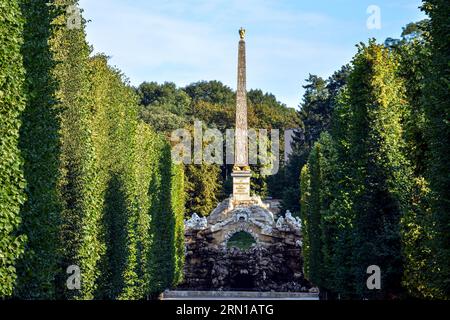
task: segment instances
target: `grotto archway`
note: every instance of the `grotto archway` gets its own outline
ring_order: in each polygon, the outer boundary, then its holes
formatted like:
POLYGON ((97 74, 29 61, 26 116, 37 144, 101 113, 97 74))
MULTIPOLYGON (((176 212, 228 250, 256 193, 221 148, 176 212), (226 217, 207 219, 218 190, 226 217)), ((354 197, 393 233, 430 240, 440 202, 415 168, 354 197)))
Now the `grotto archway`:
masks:
POLYGON ((256 245, 257 242, 254 236, 250 233, 246 231, 237 231, 227 240, 225 246, 229 249, 234 247, 240 250, 246 250, 251 249, 252 245, 256 245))

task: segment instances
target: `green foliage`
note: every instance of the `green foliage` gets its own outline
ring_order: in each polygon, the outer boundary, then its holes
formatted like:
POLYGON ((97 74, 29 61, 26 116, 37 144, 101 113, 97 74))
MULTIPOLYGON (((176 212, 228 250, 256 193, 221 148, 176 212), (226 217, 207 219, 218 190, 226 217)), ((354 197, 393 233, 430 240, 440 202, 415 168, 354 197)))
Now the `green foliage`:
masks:
POLYGON ((152 108, 158 106, 171 112, 176 114, 181 115, 185 114, 188 110, 191 100, 189 96, 182 90, 177 88, 174 83, 167 83, 167 82, 162 85, 158 85, 157 83, 153 82, 150 83, 144 82, 139 87, 137 90, 139 96, 141 100, 141 105, 152 108))
MULTIPOLYGON (((17 289, 19 297, 27 297, 54 298, 63 293, 63 280, 67 266, 75 264, 85 269, 86 283, 91 282, 93 266, 98 258, 98 251, 86 248, 89 243, 95 243, 97 229, 87 227, 99 217, 98 205, 100 200, 95 188, 96 173, 94 155, 89 128, 92 115, 88 97, 89 87, 87 62, 90 50, 85 40, 84 21, 80 29, 68 30, 67 25, 67 9, 69 5, 76 5, 76 1, 60 1, 56 0, 49 3, 45 1, 23 1, 22 10, 26 19, 23 50, 24 64, 27 70, 28 103, 24 115, 24 126, 21 132, 21 146, 25 160, 25 174, 29 187, 27 188, 28 200, 22 211, 24 223, 22 228, 29 238, 26 249, 26 254, 19 266, 21 277, 17 289)), ((81 294, 89 294, 89 284, 81 294)))
POLYGON ((429 16, 431 20, 428 29, 431 45, 431 62, 428 70, 424 92, 424 98, 427 127, 427 141, 430 149, 427 173, 430 183, 431 195, 432 221, 434 230, 436 234, 432 244, 435 263, 432 282, 438 293, 433 297, 450 299, 450 214, 450 197, 449 193, 450 187, 450 155, 449 151, 450 147, 450 63, 450 7, 446 0, 429 0, 423 2, 423 9, 429 16))
POLYGON ((166 141, 161 140, 160 148, 158 153, 159 159, 157 169, 158 173, 159 183, 150 186, 150 193, 154 195, 150 211, 152 224, 150 229, 152 237, 152 243, 150 251, 150 294, 156 294, 179 283, 182 278, 181 272, 183 263, 184 245, 182 226, 184 223, 184 194, 180 191, 184 189, 182 168, 177 165, 172 164, 170 146, 166 141))
MULTIPOLYGON (((67 29, 68 6, 77 5, 76 1, 56 0, 47 5, 47 1, 25 1, 21 9, 26 19, 22 52, 27 73, 27 105, 23 115, 23 125, 20 132, 20 147, 25 159, 24 171, 28 186, 27 190, 28 200, 21 210, 23 221, 20 231, 28 236, 25 254, 18 265, 19 280, 16 289, 16 296, 23 298, 36 298, 53 299, 58 298, 81 299, 105 298, 120 299, 142 299, 156 291, 151 283, 155 264, 153 240, 159 236, 151 233, 160 231, 152 226, 152 217, 171 217, 172 223, 165 225, 164 235, 173 240, 163 245, 174 247, 159 256, 165 261, 176 261, 162 274, 171 281, 162 282, 159 291, 181 281, 184 255, 184 212, 183 169, 171 165, 169 144, 163 137, 156 135, 146 124, 138 122, 138 97, 119 71, 108 66, 106 56, 100 55, 89 59, 90 49, 85 40, 84 19, 79 29, 67 29), (67 277, 65 270, 72 264, 81 268, 81 290, 67 290, 65 283, 67 277)), ((15 239, 16 255, 21 253, 19 245, 23 237, 15 239)), ((16 56, 20 51, 20 41, 16 41, 16 56)), ((20 158, 15 158, 17 169, 21 166, 20 158)), ((168 221, 155 219, 155 223, 163 224, 168 221)), ((23 189, 23 183, 18 176, 16 180, 23 189)), ((18 225, 11 225, 9 230, 13 231, 18 225)), ((17 89, 22 82, 16 81, 17 89)), ((11 265, 9 272, 15 271, 11 265)), ((20 37, 20 24, 17 29, 20 37)), ((16 103, 18 109, 21 100, 16 103)), ((12 289, 12 282, 7 284, 12 289)))
POLYGON ((331 125, 332 113, 335 108, 337 97, 346 83, 350 70, 349 66, 343 66, 340 70, 335 72, 327 81, 315 75, 310 75, 304 88, 306 90, 298 112, 299 122, 298 129, 294 135, 294 141, 292 145, 293 150, 286 167, 285 182, 283 184, 288 186, 284 191, 282 201, 284 210, 288 209, 294 212, 300 212, 300 188, 299 181, 300 171, 307 161, 313 145, 319 138, 322 132, 328 131, 331 125))
MULTIPOLYGON (((277 98, 272 94, 264 93, 260 90, 250 90, 248 93, 248 118, 249 126, 256 129, 277 129, 281 131, 287 129, 298 128, 300 124, 299 114, 294 109, 290 108, 275 99, 277 98)), ((282 132, 280 132, 280 136, 282 136, 282 132)), ((234 113, 233 115, 233 122, 234 120, 234 113)))
POLYGON ((314 146, 309 156, 307 171, 302 176, 306 181, 301 183, 306 193, 301 199, 305 207, 302 212, 307 228, 308 275, 313 282, 321 287, 324 292, 339 293, 341 297, 378 298, 393 297, 401 294, 402 260, 400 229, 400 217, 411 209, 410 204, 412 172, 410 164, 404 154, 402 123, 405 113, 404 84, 397 75, 398 60, 386 49, 370 41, 369 46, 361 45, 353 61, 353 67, 348 79, 347 88, 342 91, 334 109, 331 136, 324 134, 314 146), (369 265, 379 265, 382 271, 382 289, 376 293, 368 291, 365 285, 366 270, 369 265))
POLYGON ((314 283, 325 290, 330 290, 333 286, 333 278, 329 276, 334 273, 336 265, 334 265, 334 251, 338 234, 338 229, 339 217, 335 217, 335 211, 331 209, 331 205, 337 192, 335 171, 337 156, 333 141, 331 137, 328 133, 323 133, 318 141, 314 146, 309 156, 308 164, 302 169, 301 178, 301 199, 302 209, 301 214, 303 225, 302 227, 304 239, 303 251, 305 262, 305 271, 308 278, 314 283))
POLYGON ((198 165, 192 164, 186 166, 185 170, 186 174, 186 182, 185 186, 186 198, 186 215, 191 216, 194 212, 203 216, 208 216, 217 205, 218 205, 221 185, 221 176, 220 178, 221 171, 219 165, 209 164, 198 165))
POLYGON ((393 50, 400 58, 399 74, 404 80, 406 92, 407 106, 402 124, 405 143, 405 154, 410 162, 413 170, 412 185, 412 193, 410 197, 410 210, 404 213, 401 221, 404 262, 404 273, 402 285, 406 288, 409 294, 418 298, 432 298, 434 294, 430 276, 433 272, 433 257, 431 246, 433 235, 431 216, 429 183, 425 178, 429 148, 426 137, 427 129, 423 97, 426 73, 429 66, 429 57, 430 51, 429 44, 425 37, 428 20, 424 20, 417 23, 410 23, 403 30, 402 39, 393 50))
POLYGON ((174 217, 174 239, 175 253, 174 252, 175 263, 174 278, 171 286, 175 286, 179 284, 183 281, 183 277, 185 258, 185 241, 184 237, 185 227, 184 223, 185 211, 185 204, 186 200, 184 190, 185 177, 183 167, 180 165, 172 165, 172 169, 171 200, 171 207, 174 217))
MULTIPOLYGON (((107 57, 100 55, 90 59, 90 73, 92 105, 93 112, 92 133, 94 147, 96 154, 97 179, 96 189, 101 199, 99 220, 92 224, 99 227, 98 246, 100 258, 96 266, 97 273, 91 294, 102 297, 117 298, 124 290, 131 290, 135 288, 134 278, 130 276, 135 270, 136 239, 133 233, 135 228, 129 224, 136 224, 137 214, 136 195, 137 179, 134 166, 136 154, 142 150, 135 147, 139 145, 143 150, 147 147, 145 143, 135 141, 137 134, 137 98, 131 88, 127 84, 120 72, 108 66, 107 57)), ((144 171, 139 171, 139 177, 148 178, 144 171)), ((143 138, 153 138, 143 134, 143 138)), ((130 299, 135 297, 130 295, 130 299)))
POLYGON ((237 248, 241 250, 245 250, 250 249, 252 245, 256 243, 256 242, 252 235, 247 232, 243 231, 241 231, 236 233, 228 240, 227 245, 228 248, 233 248, 231 247, 237 248))
POLYGON ((140 98, 140 102, 142 106, 141 113, 141 118, 155 129, 156 132, 170 132, 177 129, 182 128, 186 125, 186 115, 189 110, 191 99, 183 90, 176 87, 174 83, 166 83, 159 85, 154 82, 144 82, 138 87, 137 92, 140 98))
POLYGON ((171 165, 170 152, 167 156, 169 145, 165 138, 156 134, 147 124, 137 122, 137 97, 131 88, 127 85, 119 71, 108 67, 106 56, 98 56, 91 59, 92 70, 94 105, 96 110, 94 135, 99 158, 103 166, 99 169, 103 177, 104 210, 102 217, 103 235, 102 242, 107 247, 101 260, 99 285, 96 296, 113 299, 142 299, 173 284, 166 279, 173 279, 173 283, 181 282, 184 259, 184 198, 183 187, 184 175, 181 167, 171 165), (160 232, 161 225, 166 223, 163 237, 169 237, 171 243, 164 243, 165 250, 163 255, 157 254, 162 261, 155 261, 154 257, 156 246, 161 246, 160 236, 154 233, 160 232), (157 288, 153 281, 158 275, 163 279, 157 288), (172 178, 168 178, 167 171, 173 172, 172 178), (163 264, 167 262, 169 266, 163 264))
POLYGON ((17 278, 16 261, 23 254, 24 248, 25 236, 17 233, 21 220, 19 212, 25 200, 24 188, 25 184, 23 169, 23 161, 18 147, 19 141, 19 129, 21 125, 21 116, 25 107, 24 86, 24 70, 21 52, 23 25, 23 18, 20 11, 19 1, 3 1, 0 5, 0 129, 0 280, 0 299, 11 295, 17 278))
POLYGON ((401 245, 399 234, 399 220, 402 213, 408 210, 408 200, 411 190, 411 174, 409 164, 403 153, 403 145, 401 121, 404 114, 404 89, 403 84, 396 74, 398 65, 395 57, 382 47, 371 42, 368 47, 362 45, 353 61, 354 68, 349 80, 349 104, 352 114, 349 142, 352 146, 350 154, 353 171, 353 185, 352 200, 355 217, 353 240, 356 245, 352 259, 355 275, 355 292, 361 296, 383 297, 400 294, 400 279, 402 272, 401 245), (365 288, 366 268, 374 264, 383 269, 382 290, 375 295, 365 288))
POLYGON ((223 84, 219 81, 202 81, 188 85, 183 90, 190 96, 194 103, 200 101, 216 104, 225 105, 233 105, 235 102, 235 95, 231 89, 223 84))
MULTIPOLYGON (((93 297, 94 284, 97 275, 96 265, 100 257, 99 233, 98 222, 101 216, 101 196, 97 187, 98 176, 96 157, 91 133, 93 114, 89 96, 90 87, 88 58, 91 51, 86 41, 83 19, 80 28, 71 29, 67 28, 67 22, 69 18, 68 7, 72 5, 78 5, 77 1, 56 0, 51 3, 52 21, 51 19, 52 30, 48 40, 50 52, 55 63, 50 72, 58 84, 54 93, 60 118, 59 143, 60 147, 59 162, 59 175, 57 183, 58 195, 62 202, 59 234, 61 258, 57 275, 61 280, 57 282, 59 293, 68 298, 81 298, 88 299, 93 297), (78 265, 82 271, 83 288, 78 292, 62 290, 65 286, 65 269, 71 265, 78 265)), ((48 6, 45 2, 40 6, 48 6)))
POLYGON ((309 200, 311 196, 310 187, 310 176, 309 167, 306 163, 301 170, 300 181, 300 188, 301 196, 300 200, 301 210, 300 215, 302 223, 301 227, 303 239, 302 244, 303 268, 305 277, 310 280, 311 276, 310 272, 311 268, 311 259, 310 254, 311 250, 310 239, 310 232, 309 219, 310 211, 309 200))

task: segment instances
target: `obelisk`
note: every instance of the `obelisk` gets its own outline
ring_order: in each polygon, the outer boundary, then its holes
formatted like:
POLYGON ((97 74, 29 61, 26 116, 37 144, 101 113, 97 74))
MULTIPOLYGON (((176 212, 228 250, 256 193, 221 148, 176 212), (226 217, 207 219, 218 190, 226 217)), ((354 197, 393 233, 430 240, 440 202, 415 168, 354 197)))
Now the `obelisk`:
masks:
POLYGON ((248 161, 248 135, 247 112, 246 74, 246 60, 245 31, 242 27, 239 31, 240 39, 238 53, 238 73, 237 82, 236 105, 236 117, 235 140, 235 161, 232 175, 233 179, 233 197, 235 201, 246 201, 250 200, 250 182, 251 172, 248 161))

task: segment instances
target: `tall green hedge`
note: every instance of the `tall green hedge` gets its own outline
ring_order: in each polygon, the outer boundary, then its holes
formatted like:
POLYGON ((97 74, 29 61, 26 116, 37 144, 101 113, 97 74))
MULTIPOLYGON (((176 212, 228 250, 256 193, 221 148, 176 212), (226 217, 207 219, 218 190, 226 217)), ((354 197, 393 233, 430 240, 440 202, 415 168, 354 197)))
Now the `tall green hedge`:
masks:
MULTIPOLYGON (((87 43, 83 20, 80 28, 70 29, 66 27, 69 19, 68 6, 73 5, 78 5, 78 1, 62 0, 55 0, 52 5, 57 14, 53 22, 55 29, 50 42, 54 59, 57 63, 54 69, 53 73, 59 84, 56 94, 61 111, 60 144, 61 142, 60 169, 61 176, 58 182, 58 191, 63 203, 61 214, 61 269, 65 270, 69 265, 76 265, 80 267, 83 286, 79 292, 64 290, 63 295, 69 298, 77 298, 88 299, 93 298, 97 273, 97 266, 101 253, 99 221, 101 217, 101 190, 98 186, 98 169, 100 165, 97 160, 92 134, 93 128, 92 124, 94 117, 90 96, 89 63, 90 48, 87 43)), ((63 281, 68 276, 64 274, 63 281)))
MULTIPOLYGON (((430 63, 430 42, 425 36, 427 32, 423 29, 419 29, 419 33, 414 37, 408 40, 404 40, 394 51, 400 58, 399 74, 404 80, 406 91, 407 106, 403 122, 404 136, 406 144, 405 152, 413 170, 411 181, 413 186, 410 201, 410 209, 402 217, 401 225, 404 261, 404 272, 402 284, 409 294, 416 298, 432 298, 436 296, 436 290, 431 281, 434 270, 432 243, 434 235, 430 202, 431 196, 429 178, 426 174, 427 168, 427 154, 429 150, 429 145, 426 137, 428 130, 425 113, 424 93, 425 81, 430 63)), ((426 20, 419 23, 424 26, 429 25, 426 20)))
POLYGON ((21 220, 19 210, 25 199, 24 191, 25 183, 23 172, 23 163, 20 151, 18 147, 19 141, 19 129, 21 125, 21 118, 25 105, 23 85, 24 85, 24 70, 21 52, 23 25, 23 20, 18 1, 0 0, 0 7, 0 298, 11 295, 17 278, 16 265, 17 260, 23 252, 25 236, 16 234, 21 220))
POLYGON ((311 269, 310 264, 311 259, 310 254, 311 249, 310 246, 310 234, 309 217, 310 213, 309 206, 311 193, 310 192, 310 178, 309 165, 305 164, 301 170, 300 179, 300 191, 301 195, 300 200, 300 204, 301 210, 300 215, 302 223, 301 229, 302 231, 302 245, 303 267, 304 274, 307 279, 311 279, 310 270, 311 269))
MULTIPOLYGON (((139 299, 148 296, 152 290, 151 277, 153 241, 152 216, 168 217, 168 227, 165 231, 174 249, 162 256, 171 267, 162 276, 179 281, 183 261, 182 250, 176 249, 175 242, 183 242, 182 222, 184 203, 183 193, 179 192, 183 185, 182 169, 171 165, 169 142, 138 122, 138 97, 119 71, 108 66, 106 57, 102 55, 90 58, 90 48, 87 43, 84 29, 85 21, 81 19, 81 28, 67 28, 70 5, 77 5, 77 1, 55 0, 51 2, 24 0, 22 8, 26 21, 22 51, 28 76, 26 90, 28 99, 23 118, 25 124, 20 131, 20 146, 24 155, 28 200, 21 210, 23 221, 20 231, 28 236, 25 253, 18 266, 20 278, 16 287, 16 296, 22 298, 57 298, 80 299, 106 298, 139 299), (81 290, 69 290, 66 286, 66 269, 73 264, 81 268, 81 290)), ((20 59, 20 41, 16 41, 16 55, 20 59)), ((16 207, 8 206, 16 211, 23 198, 17 198, 16 207)), ((19 222, 16 217, 15 224, 9 227, 12 232, 19 222)), ((164 287, 173 285, 171 280, 163 282, 164 287)), ((20 159, 14 159, 16 166, 20 169, 20 159)), ((20 40, 20 23, 16 32, 20 40)), ((22 237, 13 240, 17 246, 22 237)), ((18 89, 21 81, 15 81, 18 89)))
POLYGON ((98 186, 97 164, 91 131, 94 113, 89 98, 90 89, 88 60, 90 49, 85 39, 84 21, 81 21, 80 28, 67 28, 69 17, 68 8, 72 5, 77 5, 77 1, 61 0, 52 1, 25 1, 22 7, 28 22, 25 37, 24 54, 26 61, 27 70, 32 70, 29 83, 29 107, 27 111, 27 126, 24 131, 22 147, 26 156, 27 167, 26 173, 30 175, 29 202, 23 211, 25 232, 30 235, 30 241, 27 246, 27 255, 21 265, 24 276, 18 291, 18 296, 27 297, 52 298, 56 297, 77 298, 92 298, 97 271, 96 266, 100 257, 99 232, 98 224, 101 214, 101 199, 98 186), (68 291, 65 285, 66 269, 72 265, 78 265, 81 270, 83 287, 80 291, 68 291))
POLYGON ((353 240, 356 245, 352 259, 355 276, 355 291, 359 296, 384 297, 401 294, 400 282, 403 272, 400 232, 400 218, 403 212, 406 212, 411 191, 411 172, 404 154, 404 143, 401 126, 405 108, 404 85, 397 74, 398 61, 388 50, 371 42, 368 47, 362 46, 353 61, 354 69, 349 80, 350 106, 352 110, 352 126, 350 131, 351 153, 351 163, 354 169, 354 191, 352 195, 353 208, 355 215, 353 240), (365 283, 367 277, 366 270, 369 265, 378 265, 382 271, 382 287, 380 291, 374 292, 367 289, 365 283))
POLYGON ((116 298, 123 288, 123 275, 126 265, 126 227, 128 218, 134 216, 134 182, 133 178, 134 140, 137 123, 137 98, 131 88, 129 88, 119 71, 108 66, 106 56, 100 55, 90 59, 91 102, 94 114, 91 130, 97 164, 97 173, 98 177, 97 186, 101 199, 99 220, 97 222, 99 230, 99 246, 100 260, 96 270, 97 274, 95 288, 95 296, 107 298, 116 298))
POLYGON ((99 274, 95 296, 99 298, 120 299, 142 299, 171 285, 171 281, 164 281, 162 287, 154 288, 154 276, 166 279, 173 278, 180 282, 184 256, 184 199, 183 186, 184 176, 182 167, 171 164, 169 143, 166 138, 155 133, 148 125, 137 121, 137 97, 119 71, 108 66, 107 56, 99 55, 91 58, 91 90, 94 110, 93 139, 99 165, 98 169, 101 182, 99 186, 103 199, 101 225, 102 234, 101 243, 104 248, 99 266, 99 274), (173 249, 157 255, 162 261, 156 262, 154 257, 155 239, 159 239, 159 232, 163 232, 170 240, 162 245, 173 249), (164 230, 157 228, 156 224, 167 223, 164 230), (158 267, 167 264, 169 268, 161 269, 158 267), (154 217, 165 217, 163 222, 154 217), (153 272, 157 262, 157 272, 153 272))
POLYGON ((150 193, 158 195, 153 198, 152 205, 150 209, 150 213, 152 218, 151 232, 152 236, 152 245, 150 253, 151 272, 150 285, 150 294, 156 294, 179 283, 182 277, 181 273, 184 256, 184 225, 183 221, 184 215, 184 181, 182 168, 178 165, 172 164, 170 146, 167 142, 162 141, 159 154, 159 163, 158 167, 159 185, 154 185, 150 186, 150 193))
POLYGON ((434 268, 433 273, 433 285, 438 291, 435 297, 450 299, 450 191, 450 121, 450 36, 450 7, 447 0, 428 0, 423 3, 423 10, 430 16, 431 22, 428 30, 431 37, 431 65, 428 71, 424 92, 424 98, 428 129, 427 138, 430 149, 428 168, 428 173, 432 195, 432 218, 435 234, 433 241, 434 268))
POLYGON ((400 235, 401 216, 409 212, 412 189, 412 169, 404 153, 405 146, 402 125, 405 108, 404 85, 397 73, 398 63, 395 55, 372 41, 367 45, 361 45, 353 61, 353 68, 346 88, 342 93, 335 111, 331 135, 323 134, 313 148, 308 161, 308 190, 304 217, 308 226, 309 276, 314 283, 322 288, 322 293, 340 294, 341 298, 376 298, 399 297, 402 293, 401 282, 403 274, 402 243, 400 235), (367 268, 372 265, 378 265, 382 271, 382 288, 371 292, 366 286, 367 268))
POLYGON ((185 210, 185 198, 186 198, 184 190, 184 171, 182 166, 173 164, 172 169, 171 198, 171 206, 175 221, 174 232, 174 242, 175 250, 174 254, 175 260, 174 278, 171 286, 175 286, 183 281, 183 275, 185 259, 185 240, 184 236, 185 228, 184 222, 185 210))
POLYGON ((55 16, 53 8, 47 5, 47 1, 39 0, 23 0, 21 8, 25 19, 24 42, 22 52, 27 75, 26 84, 27 102, 20 134, 20 147, 25 159, 24 173, 28 186, 26 190, 28 199, 21 211, 23 222, 20 230, 28 236, 25 252, 25 256, 18 265, 20 275, 16 291, 18 297, 30 299, 34 298, 49 299, 56 297, 55 278, 60 269, 58 265, 60 255, 59 250, 59 238, 60 212, 62 208, 62 204, 58 191, 58 180, 60 176, 60 125, 61 110, 56 94, 58 82, 53 73, 56 64, 49 42, 55 26, 51 26, 55 16))

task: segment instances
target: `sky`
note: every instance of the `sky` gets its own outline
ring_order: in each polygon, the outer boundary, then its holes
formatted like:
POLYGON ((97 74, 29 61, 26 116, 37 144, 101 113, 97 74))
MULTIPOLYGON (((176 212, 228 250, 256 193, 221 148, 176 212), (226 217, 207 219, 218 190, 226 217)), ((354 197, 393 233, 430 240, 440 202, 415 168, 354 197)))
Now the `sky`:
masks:
POLYGON ((237 78, 237 52, 239 37, 238 31, 241 26, 247 30, 246 40, 247 50, 247 88, 273 93, 279 101, 293 108, 299 106, 304 90, 305 80, 309 74, 316 74, 325 78, 350 61, 356 52, 356 44, 375 37, 381 43, 388 37, 398 38, 407 23, 425 18, 419 8, 421 0, 217 0, 80 0, 80 6, 84 11, 83 16, 89 20, 87 27, 88 40, 96 53, 104 53, 111 57, 110 64, 119 68, 129 79, 132 85, 136 86, 145 81, 173 82, 180 86, 203 80, 218 80, 235 90, 237 78), (373 11, 367 12, 370 5, 376 5, 380 10, 380 28, 368 28, 367 21, 374 23, 373 11))

